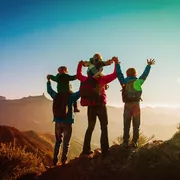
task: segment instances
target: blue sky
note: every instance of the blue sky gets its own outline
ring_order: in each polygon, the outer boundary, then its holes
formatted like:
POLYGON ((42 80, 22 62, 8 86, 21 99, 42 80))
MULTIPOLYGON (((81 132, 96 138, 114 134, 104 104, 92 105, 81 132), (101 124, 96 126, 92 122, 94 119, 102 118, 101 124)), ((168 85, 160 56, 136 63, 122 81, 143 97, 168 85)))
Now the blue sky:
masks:
MULTIPOLYGON (((130 67, 135 67, 140 75, 146 66, 146 58, 155 58, 157 64, 152 67, 151 72, 144 85, 143 94, 144 103, 180 103, 180 73, 179 69, 180 65, 180 55, 179 51, 180 47, 180 2, 175 0, 152 0, 147 2, 142 0, 130 0, 124 1, 120 0, 96 1, 93 0, 88 2, 80 0, 79 1, 31 0, 0 0, 0 95, 6 96, 9 100, 31 95, 38 95, 44 93, 49 97, 46 92, 46 76, 48 73, 56 75, 58 66, 65 65, 69 68, 69 74, 75 74, 78 61, 82 59, 87 60, 96 52, 101 53, 104 59, 108 59, 114 56, 118 56, 122 66, 123 71, 130 67)), ((109 105, 121 104, 120 86, 118 80, 116 80, 110 84, 110 88, 107 92, 109 105)), ((104 67, 104 74, 111 73, 114 66, 104 67)), ((74 91, 78 90, 79 86, 79 81, 72 82, 74 91)), ((57 88, 54 82, 52 87, 57 88)))

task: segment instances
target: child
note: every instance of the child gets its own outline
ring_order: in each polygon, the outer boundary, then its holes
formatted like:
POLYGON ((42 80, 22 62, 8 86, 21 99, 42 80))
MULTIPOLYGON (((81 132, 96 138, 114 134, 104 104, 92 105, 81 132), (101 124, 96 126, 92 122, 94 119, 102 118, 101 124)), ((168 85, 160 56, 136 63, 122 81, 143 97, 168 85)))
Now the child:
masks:
POLYGON ((124 121, 124 127, 123 144, 126 149, 129 145, 129 134, 131 122, 131 118, 132 119, 133 127, 133 136, 131 145, 134 149, 138 147, 137 141, 138 143, 139 136, 140 116, 140 103, 142 91, 141 87, 144 82, 146 79, 150 71, 151 67, 155 62, 154 59, 149 59, 151 60, 147 60, 147 65, 142 75, 138 78, 135 76, 137 76, 136 71, 134 68, 129 68, 126 72, 127 77, 125 79, 120 67, 121 66, 117 62, 116 66, 118 79, 122 87, 122 97, 124 104, 124 117, 123 115, 124 121))
POLYGON ((87 73, 90 75, 94 76, 94 77, 98 76, 102 76, 101 72, 103 71, 103 66, 107 66, 112 64, 114 62, 111 59, 106 61, 103 61, 102 59, 102 55, 98 53, 94 54, 92 58, 91 57, 89 61, 84 61, 82 62, 84 67, 88 67, 87 73))
MULTIPOLYGON (((76 76, 77 75, 70 76, 68 73, 68 68, 64 66, 62 66, 58 68, 58 74, 56 76, 50 75, 48 75, 51 80, 57 82, 57 91, 58 93, 63 92, 69 92, 71 87, 71 83, 70 85, 69 81, 73 81, 77 79, 76 76)), ((74 102, 73 107, 74 105, 74 112, 80 112, 79 108, 78 110, 77 102, 74 102)))
POLYGON ((70 141, 72 133, 72 123, 74 123, 72 108, 72 106, 73 102, 78 100, 80 97, 80 92, 73 93, 67 92, 57 93, 51 88, 51 84, 49 74, 47 77, 47 90, 48 94, 52 97, 53 101, 53 113, 54 117, 53 120, 55 123, 55 134, 56 140, 54 149, 54 153, 53 162, 56 167, 58 160, 59 149, 62 142, 63 140, 63 148, 61 160, 62 165, 65 165, 67 159, 67 155, 70 141))

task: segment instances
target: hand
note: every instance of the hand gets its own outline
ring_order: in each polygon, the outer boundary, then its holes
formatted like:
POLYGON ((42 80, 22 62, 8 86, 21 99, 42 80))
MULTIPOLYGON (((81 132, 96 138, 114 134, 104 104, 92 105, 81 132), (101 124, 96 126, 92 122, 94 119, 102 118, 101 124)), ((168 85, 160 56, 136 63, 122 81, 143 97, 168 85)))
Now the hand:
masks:
POLYGON ((83 64, 83 60, 82 60, 78 62, 80 63, 78 64, 83 64))
POLYGON ((119 64, 120 63, 118 59, 118 57, 114 57, 116 56, 112 57, 112 61, 113 61, 117 64, 119 64))
POLYGON ((148 65, 152 65, 155 64, 155 60, 153 59, 148 60, 147 58, 147 63, 148 65))
POLYGON ((50 81, 50 75, 48 73, 47 77, 47 80, 50 81))
POLYGON ((89 66, 89 62, 88 61, 84 61, 82 60, 78 63, 81 63, 84 67, 88 67, 89 66))

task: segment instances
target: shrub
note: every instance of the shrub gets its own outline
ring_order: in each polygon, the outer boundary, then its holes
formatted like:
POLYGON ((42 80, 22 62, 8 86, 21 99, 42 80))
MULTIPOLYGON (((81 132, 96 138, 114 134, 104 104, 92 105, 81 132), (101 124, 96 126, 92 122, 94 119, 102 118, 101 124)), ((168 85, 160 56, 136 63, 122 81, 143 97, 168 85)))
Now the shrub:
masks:
POLYGON ((13 144, 6 144, 0 143, 0 177, 4 180, 13 180, 17 179, 25 174, 34 173, 38 174, 37 175, 41 173, 45 170, 44 164, 42 162, 41 157, 40 159, 37 155, 30 152, 26 152, 26 147, 16 147, 11 145, 13 144))

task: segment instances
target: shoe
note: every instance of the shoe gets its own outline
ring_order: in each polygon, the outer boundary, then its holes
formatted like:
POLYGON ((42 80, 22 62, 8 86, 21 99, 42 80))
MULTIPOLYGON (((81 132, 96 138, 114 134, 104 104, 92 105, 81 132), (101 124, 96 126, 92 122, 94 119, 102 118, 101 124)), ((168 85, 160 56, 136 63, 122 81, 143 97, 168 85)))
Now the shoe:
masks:
POLYGON ((123 142, 123 146, 124 148, 128 148, 129 146, 130 145, 126 142, 123 142))
POLYGON ((104 151, 106 152, 102 152, 101 156, 103 157, 101 158, 106 158, 108 156, 109 152, 110 151, 104 151))
POLYGON ((56 166, 58 161, 57 157, 56 159, 55 157, 53 160, 53 165, 56 166))
POLYGON ((94 153, 95 152, 91 150, 88 152, 83 152, 79 155, 82 156, 89 156, 89 155, 94 153))
POLYGON ((66 162, 67 161, 62 161, 61 164, 61 166, 65 166, 66 162))
POLYGON ((75 108, 74 111, 75 113, 79 113, 81 111, 79 109, 75 108))
POLYGON ((138 147, 138 143, 133 141, 132 141, 130 146, 135 149, 139 148, 138 147))

